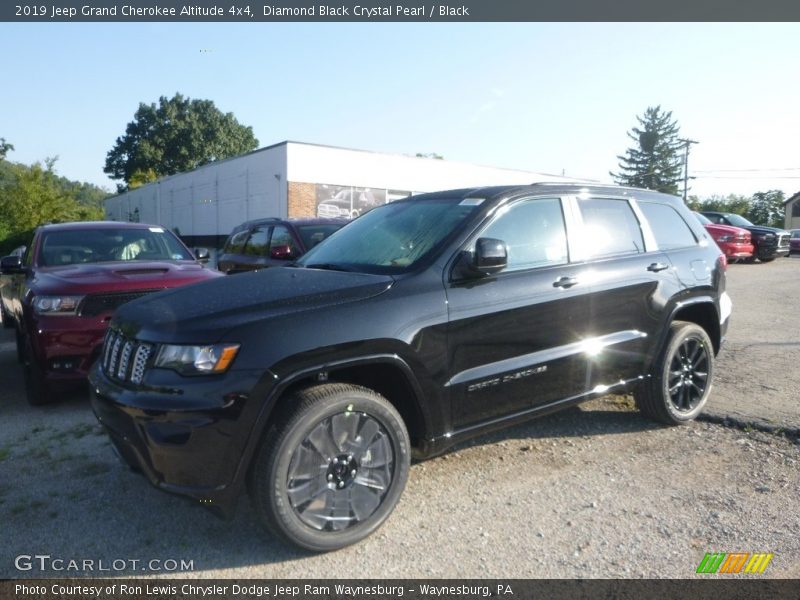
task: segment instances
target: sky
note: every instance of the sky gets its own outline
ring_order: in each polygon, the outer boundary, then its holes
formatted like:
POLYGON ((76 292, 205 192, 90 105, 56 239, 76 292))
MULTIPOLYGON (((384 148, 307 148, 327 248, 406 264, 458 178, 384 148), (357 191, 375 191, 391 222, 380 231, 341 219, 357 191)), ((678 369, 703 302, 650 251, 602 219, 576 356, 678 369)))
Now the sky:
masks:
POLYGON ((114 190, 115 184, 103 171, 104 159, 140 105, 176 94, 213 101, 220 110, 233 113, 241 124, 252 126, 261 147, 288 140, 399 154, 436 153, 454 161, 607 181, 631 142, 626 135, 647 107, 659 105, 678 121, 681 136, 698 141, 689 155, 690 193, 703 197, 780 189, 788 196, 800 190, 800 76, 800 23, 631 23, 242 23, 0 23, 0 55, 3 59, 0 99, 0 136, 16 147, 7 159, 28 164, 58 155, 58 174, 114 190))

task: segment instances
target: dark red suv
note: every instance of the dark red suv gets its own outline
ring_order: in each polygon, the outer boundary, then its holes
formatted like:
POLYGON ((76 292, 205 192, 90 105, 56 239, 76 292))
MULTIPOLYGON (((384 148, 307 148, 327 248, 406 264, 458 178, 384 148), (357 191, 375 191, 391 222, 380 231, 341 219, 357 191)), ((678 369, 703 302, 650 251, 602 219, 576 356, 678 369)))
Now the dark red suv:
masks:
POLYGON ((345 219, 309 218, 291 219, 265 218, 246 222, 236 227, 229 236, 218 260, 218 269, 227 274, 232 274, 284 265, 298 258, 349 222, 345 219))
POLYGON ((135 223, 99 222, 82 222, 42 226, 36 230, 24 256, 9 256, 2 259, 2 285, 0 289, 0 306, 5 324, 15 326, 18 356, 25 368, 27 396, 30 404, 42 404, 54 399, 55 385, 83 380, 100 351, 107 327, 114 310, 123 303, 146 294, 220 276, 219 272, 205 267, 173 233, 160 227, 135 223))

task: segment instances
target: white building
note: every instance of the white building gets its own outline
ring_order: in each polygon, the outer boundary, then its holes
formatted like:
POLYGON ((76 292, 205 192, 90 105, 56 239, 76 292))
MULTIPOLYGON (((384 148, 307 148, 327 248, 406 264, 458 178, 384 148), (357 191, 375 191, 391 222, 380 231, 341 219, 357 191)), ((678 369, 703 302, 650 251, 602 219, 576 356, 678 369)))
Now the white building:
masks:
POLYGON ((576 181, 575 179, 532 172, 487 167, 444 160, 379 153, 286 141, 233 158, 212 163, 190 172, 174 175, 107 199, 105 205, 106 219, 157 224, 175 231, 191 246, 219 248, 234 227, 248 220, 266 217, 355 216, 374 206, 417 193, 465 187, 511 184, 527 184, 539 181, 576 181))

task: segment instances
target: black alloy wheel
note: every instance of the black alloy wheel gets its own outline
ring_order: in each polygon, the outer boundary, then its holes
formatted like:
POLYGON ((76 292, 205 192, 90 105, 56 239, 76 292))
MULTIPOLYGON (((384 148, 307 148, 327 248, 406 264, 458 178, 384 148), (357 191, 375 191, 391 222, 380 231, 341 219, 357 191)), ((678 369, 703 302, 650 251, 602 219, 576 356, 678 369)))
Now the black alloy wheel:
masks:
POLYGON ((706 331, 695 323, 676 321, 670 327, 669 335, 664 348, 649 377, 642 382, 634 392, 634 397, 641 412, 650 418, 671 425, 686 423, 696 418, 702 411, 708 399, 711 390, 714 365, 714 347, 706 331))
POLYGON ((251 467, 249 479, 250 494, 259 519, 271 532, 300 547, 317 552, 335 550, 357 542, 369 535, 385 521, 396 505, 405 486, 410 466, 410 443, 404 422, 398 412, 384 397, 369 389, 353 385, 333 383, 306 388, 285 399, 284 412, 268 427, 263 443, 251 467))

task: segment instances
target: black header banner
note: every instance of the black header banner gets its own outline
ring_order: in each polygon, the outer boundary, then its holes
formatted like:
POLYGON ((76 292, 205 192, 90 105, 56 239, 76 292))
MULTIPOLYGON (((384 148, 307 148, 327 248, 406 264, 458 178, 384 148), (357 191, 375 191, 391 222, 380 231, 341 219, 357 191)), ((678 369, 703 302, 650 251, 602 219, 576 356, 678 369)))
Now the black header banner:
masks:
POLYGON ((38 1, 11 0, 0 3, 0 21, 17 22, 282 22, 428 22, 594 21, 605 22, 666 21, 688 22, 795 21, 800 20, 800 3, 795 0, 672 0, 665 2, 650 0, 343 0, 195 0, 190 2, 173 0, 58 0, 38 1))
POLYGON ((484 598, 512 600, 545 599, 551 600, 628 599, 657 598, 661 600, 717 600, 721 598, 728 600, 798 599, 799 580, 774 580, 747 578, 723 579, 714 577, 688 580, 483 580, 479 579, 459 580, 343 580, 171 579, 131 579, 125 578, 105 579, 77 578, 54 580, 0 580, 0 598, 7 600, 220 600, 386 600, 401 598, 413 600, 448 599, 476 600, 484 598))

